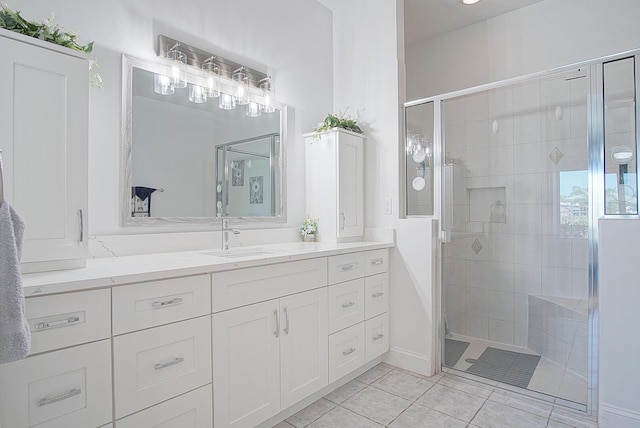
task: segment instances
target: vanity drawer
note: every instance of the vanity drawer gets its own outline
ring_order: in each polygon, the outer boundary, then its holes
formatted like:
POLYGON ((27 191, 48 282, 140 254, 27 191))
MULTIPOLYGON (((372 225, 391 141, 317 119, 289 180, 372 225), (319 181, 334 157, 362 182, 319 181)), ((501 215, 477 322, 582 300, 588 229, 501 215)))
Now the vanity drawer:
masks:
POLYGON ((388 311, 389 302, 388 299, 388 274, 386 273, 366 277, 364 281, 365 291, 365 319, 369 319, 379 315, 388 311))
POLYGON ((380 249, 378 250, 365 251, 365 275, 368 276, 386 272, 388 271, 388 249, 380 249))
POLYGON ((365 364, 365 323, 360 323, 346 329, 333 334, 329 336, 329 383, 332 383, 356 369, 365 364))
POLYGON ((329 257, 328 260, 328 278, 329 284, 334 284, 365 276, 364 257, 364 252, 352 253, 329 257))
POLYGON ((325 257, 306 260, 221 272, 212 273, 212 300, 213 312, 217 312, 304 291, 327 285, 327 261, 325 257))
POLYGON ((115 410, 116 418, 120 418, 211 382, 211 316, 207 316, 119 336, 113 339, 114 355, 114 372, 115 410))
POLYGON ((109 423, 112 417, 111 390, 111 352, 109 339, 27 358, 0 366, 1 387, 0 392, 0 427, 97 427, 109 423))
POLYGON ((388 314, 386 313, 366 321, 365 320, 366 328, 366 363, 383 354, 389 350, 389 333, 388 314))
POLYGON ((152 428, 156 427, 169 428, 210 428, 213 426, 212 403, 212 391, 211 384, 179 396, 140 412, 127 417, 116 422, 116 428, 152 428))
POLYGON ((329 286, 329 333, 333 333, 353 325, 364 320, 365 308, 365 297, 364 293, 365 282, 363 278, 359 278, 354 280, 329 286))
POLYGON ((34 354, 103 339, 110 337, 110 289, 100 290, 27 298, 25 302, 26 317, 31 330, 32 340, 30 354, 34 354))
POLYGON ((149 282, 141 283, 113 288, 113 301, 112 305, 113 317, 113 334, 116 335, 133 331, 206 315, 211 313, 211 298, 210 275, 199 275, 149 282))

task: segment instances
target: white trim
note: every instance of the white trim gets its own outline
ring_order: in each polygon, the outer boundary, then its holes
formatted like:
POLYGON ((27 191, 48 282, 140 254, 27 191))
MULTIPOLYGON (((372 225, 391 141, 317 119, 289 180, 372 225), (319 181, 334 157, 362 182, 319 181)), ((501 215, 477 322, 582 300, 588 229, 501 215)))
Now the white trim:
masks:
POLYGON ((391 347, 389 351, 384 355, 383 360, 386 363, 396 367, 414 372, 422 375, 429 376, 433 375, 435 372, 432 359, 428 356, 420 354, 404 349, 397 347, 391 347))
POLYGON ((638 412, 625 409, 601 403, 599 411, 600 418, 599 421, 599 425, 603 428, 636 428, 640 427, 640 413, 638 412))

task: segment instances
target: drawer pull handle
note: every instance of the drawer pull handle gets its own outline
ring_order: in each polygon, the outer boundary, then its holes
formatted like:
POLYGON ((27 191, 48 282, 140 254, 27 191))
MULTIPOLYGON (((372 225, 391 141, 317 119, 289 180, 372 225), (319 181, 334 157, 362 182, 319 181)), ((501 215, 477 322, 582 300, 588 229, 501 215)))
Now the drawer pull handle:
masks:
POLYGON ((34 327, 38 330, 42 330, 59 327, 62 327, 74 324, 80 321, 80 317, 76 316, 71 316, 65 319, 56 321, 45 321, 37 323, 34 327))
POLYGON ((356 348, 349 348, 349 349, 342 352, 343 356, 346 356, 351 354, 356 351, 356 348))
POLYGON ((384 336, 384 335, 380 333, 375 336, 371 338, 374 340, 379 340, 383 338, 384 336))
POLYGON ((177 297, 170 300, 162 301, 157 301, 153 302, 152 307, 155 308, 163 308, 169 306, 181 304, 183 303, 183 299, 179 297, 177 297))
POLYGON ((357 265, 358 264, 353 263, 352 264, 341 266, 341 271, 344 272, 351 271, 355 269, 357 265))
POLYGON ((342 304, 342 308, 347 308, 355 305, 355 302, 351 301, 349 302, 347 302, 342 304))
POLYGON ((381 256, 380 258, 372 259, 371 261, 371 265, 379 265, 383 264, 384 260, 381 256))
POLYGON ((372 295, 373 298, 378 298, 383 296, 385 294, 382 292, 377 292, 372 295))
POLYGON ((78 395, 82 392, 80 388, 73 388, 67 392, 53 397, 44 398, 38 401, 37 406, 40 407, 46 406, 50 404, 56 403, 78 395))
POLYGON ((154 368, 155 370, 159 370, 167 368, 181 363, 185 361, 183 357, 177 357, 173 360, 165 363, 159 363, 155 364, 154 368))
POLYGON ((277 338, 279 337, 280 331, 280 323, 278 310, 274 310, 275 319, 276 323, 276 327, 274 332, 274 336, 277 338))

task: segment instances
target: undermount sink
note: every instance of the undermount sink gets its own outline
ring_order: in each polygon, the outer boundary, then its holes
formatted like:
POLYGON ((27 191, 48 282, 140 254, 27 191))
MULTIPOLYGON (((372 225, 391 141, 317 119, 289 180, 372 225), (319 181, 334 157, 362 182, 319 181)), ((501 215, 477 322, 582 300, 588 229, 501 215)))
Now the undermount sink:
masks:
POLYGON ((228 258, 240 258, 260 256, 274 254, 273 252, 257 248, 258 249, 237 249, 223 250, 208 252, 204 252, 201 254, 208 255, 217 257, 228 258))

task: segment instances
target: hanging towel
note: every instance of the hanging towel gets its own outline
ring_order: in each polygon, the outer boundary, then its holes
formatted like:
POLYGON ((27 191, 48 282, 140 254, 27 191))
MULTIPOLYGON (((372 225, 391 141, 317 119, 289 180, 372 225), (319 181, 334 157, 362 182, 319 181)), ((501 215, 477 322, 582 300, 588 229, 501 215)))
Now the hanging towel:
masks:
POLYGON ((0 363, 6 363, 24 358, 29 354, 31 339, 30 331, 25 315, 25 306, 20 269, 20 263, 24 233, 24 221, 5 199, 4 201, 0 201, 0 363))

